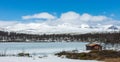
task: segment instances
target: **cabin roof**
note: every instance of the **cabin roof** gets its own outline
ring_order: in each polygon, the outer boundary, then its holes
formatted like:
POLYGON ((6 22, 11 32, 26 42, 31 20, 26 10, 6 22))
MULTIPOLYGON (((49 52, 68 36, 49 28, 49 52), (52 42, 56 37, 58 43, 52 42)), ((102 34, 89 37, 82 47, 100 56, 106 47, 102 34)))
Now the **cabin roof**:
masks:
POLYGON ((85 46, 101 46, 98 44, 88 44, 85 46))

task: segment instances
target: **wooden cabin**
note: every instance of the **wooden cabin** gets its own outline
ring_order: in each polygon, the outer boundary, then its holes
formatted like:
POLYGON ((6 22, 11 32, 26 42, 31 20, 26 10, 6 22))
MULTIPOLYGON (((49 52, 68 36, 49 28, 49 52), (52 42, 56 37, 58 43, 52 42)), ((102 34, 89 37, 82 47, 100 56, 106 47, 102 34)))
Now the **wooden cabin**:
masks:
POLYGON ((87 44, 86 46, 86 50, 102 50, 102 46, 98 44, 87 44))

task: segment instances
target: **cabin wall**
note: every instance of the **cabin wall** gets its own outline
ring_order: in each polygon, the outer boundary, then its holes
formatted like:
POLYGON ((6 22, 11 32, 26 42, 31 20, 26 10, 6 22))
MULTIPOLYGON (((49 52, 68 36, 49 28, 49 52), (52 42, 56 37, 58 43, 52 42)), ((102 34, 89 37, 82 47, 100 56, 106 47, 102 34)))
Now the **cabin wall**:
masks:
POLYGON ((89 46, 86 46, 86 50, 92 50, 93 48, 89 46))
POLYGON ((86 50, 102 50, 102 47, 100 46, 86 46, 86 50))

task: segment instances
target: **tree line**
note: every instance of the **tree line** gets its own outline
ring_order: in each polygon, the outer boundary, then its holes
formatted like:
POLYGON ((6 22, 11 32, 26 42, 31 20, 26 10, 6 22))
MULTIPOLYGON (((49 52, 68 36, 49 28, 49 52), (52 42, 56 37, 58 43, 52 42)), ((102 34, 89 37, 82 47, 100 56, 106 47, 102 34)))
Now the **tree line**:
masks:
POLYGON ((10 32, 0 31, 0 42, 32 42, 30 41, 37 42, 60 42, 64 41, 69 42, 82 42, 80 41, 85 42, 83 41, 90 42, 97 42, 112 43, 120 43, 120 32, 115 32, 109 33, 111 32, 101 33, 93 33, 79 34, 44 34, 40 35, 36 34, 28 34, 22 33, 10 32))

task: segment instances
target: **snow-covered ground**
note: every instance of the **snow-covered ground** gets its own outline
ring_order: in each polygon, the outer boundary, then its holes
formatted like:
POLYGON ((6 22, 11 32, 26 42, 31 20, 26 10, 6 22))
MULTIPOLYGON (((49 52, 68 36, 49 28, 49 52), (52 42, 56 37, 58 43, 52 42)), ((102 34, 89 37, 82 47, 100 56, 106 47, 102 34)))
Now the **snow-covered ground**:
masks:
POLYGON ((0 62, 98 62, 94 60, 79 60, 73 59, 61 58, 54 55, 56 53, 62 51, 69 51, 77 49, 79 53, 80 52, 89 52, 85 50, 85 46, 84 45, 88 43, 84 42, 67 42, 69 43, 64 42, 60 43, 62 42, 57 42, 53 43, 0 43, 0 48, 1 46, 0 51, 0 53, 3 54, 9 55, 7 56, 1 56, 0 58, 0 62), (31 57, 18 57, 17 54, 22 52, 27 53, 29 53, 31 57), (9 56, 11 55, 17 55, 15 56, 9 56))
POLYGON ((49 55, 48 57, 38 58, 40 57, 8 57, 10 56, 6 57, 0 57, 0 62, 97 62, 99 61, 91 60, 80 60, 70 59, 57 57, 53 55, 49 55))

